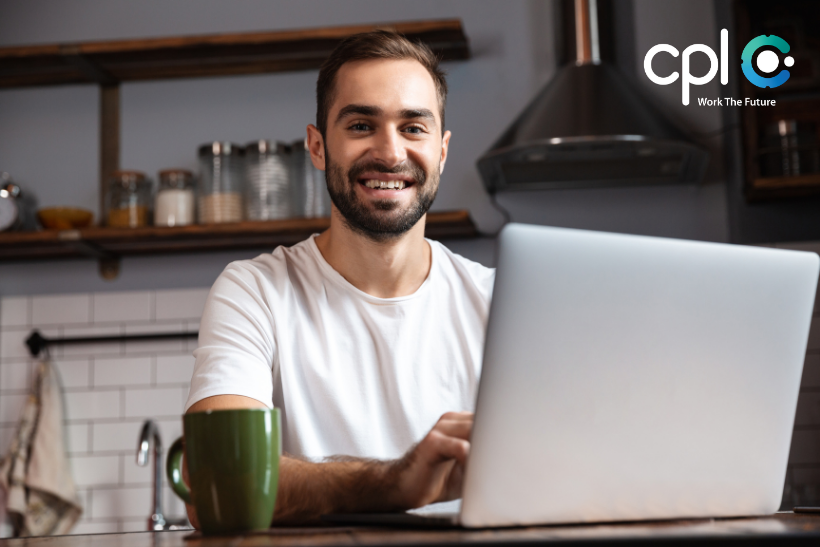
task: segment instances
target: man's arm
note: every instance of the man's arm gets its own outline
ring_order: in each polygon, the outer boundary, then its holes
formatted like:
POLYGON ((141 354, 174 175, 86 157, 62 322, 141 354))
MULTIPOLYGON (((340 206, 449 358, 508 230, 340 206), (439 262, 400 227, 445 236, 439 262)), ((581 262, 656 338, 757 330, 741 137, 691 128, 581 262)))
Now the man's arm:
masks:
MULTIPOLYGON (((326 462, 315 463, 284 455, 280 461, 280 473, 274 522, 303 522, 317 519, 321 514, 360 512, 397 511, 418 507, 434 502, 460 497, 463 468, 469 449, 469 439, 473 418, 472 412, 446 413, 423 440, 398 460, 386 461, 339 457, 326 462)), ((242 396, 225 395, 203 399, 192 406, 187 412, 234 408, 265 408, 261 402, 242 396)), ((199 529, 194 508, 187 505, 189 519, 199 529)))

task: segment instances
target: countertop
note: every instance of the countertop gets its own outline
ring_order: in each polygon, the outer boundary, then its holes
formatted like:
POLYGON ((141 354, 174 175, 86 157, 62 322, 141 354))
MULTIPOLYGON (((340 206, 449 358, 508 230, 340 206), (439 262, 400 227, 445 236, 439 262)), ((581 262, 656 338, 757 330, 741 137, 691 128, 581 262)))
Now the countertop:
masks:
POLYGON ((268 532, 228 537, 202 537, 198 532, 174 531, 8 539, 1 542, 8 547, 77 547, 82 546, 103 547, 222 547, 313 546, 384 545, 393 546, 476 545, 543 544, 547 545, 640 544, 682 545, 697 542, 698 546, 725 543, 736 545, 820 545, 820 515, 780 513, 770 517, 723 519, 702 519, 678 521, 538 527, 483 530, 404 530, 370 527, 326 527, 272 528, 268 532))

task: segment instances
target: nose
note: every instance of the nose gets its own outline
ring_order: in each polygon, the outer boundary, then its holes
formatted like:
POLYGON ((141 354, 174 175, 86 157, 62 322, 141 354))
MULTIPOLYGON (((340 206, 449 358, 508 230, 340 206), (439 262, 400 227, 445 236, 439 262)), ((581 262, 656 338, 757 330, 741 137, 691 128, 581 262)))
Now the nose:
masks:
POLYGON ((379 131, 375 136, 375 141, 372 148, 372 154, 375 160, 385 165, 386 167, 391 168, 404 162, 407 158, 406 150, 401 136, 395 128, 379 131))

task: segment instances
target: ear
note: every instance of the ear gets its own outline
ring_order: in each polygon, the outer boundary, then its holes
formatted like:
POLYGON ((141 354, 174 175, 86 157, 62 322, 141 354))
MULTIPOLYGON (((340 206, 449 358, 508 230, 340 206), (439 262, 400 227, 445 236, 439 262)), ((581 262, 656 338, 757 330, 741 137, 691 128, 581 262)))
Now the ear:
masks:
POLYGON ((448 129, 444 134, 442 138, 442 144, 440 162, 440 174, 444 173, 443 172, 444 168, 448 155, 450 136, 451 138, 451 133, 448 129))
POLYGON ((323 171, 326 169, 325 162, 325 151, 323 138, 320 132, 316 126, 311 124, 307 126, 307 148, 311 156, 311 160, 315 168, 323 171))

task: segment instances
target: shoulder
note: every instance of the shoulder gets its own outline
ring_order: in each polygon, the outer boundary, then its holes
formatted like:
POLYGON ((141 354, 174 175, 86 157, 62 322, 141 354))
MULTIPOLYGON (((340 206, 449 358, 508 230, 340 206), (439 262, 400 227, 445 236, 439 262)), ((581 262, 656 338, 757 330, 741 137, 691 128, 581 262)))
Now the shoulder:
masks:
POLYGON ((461 282, 467 286, 478 290, 487 300, 491 299, 496 269, 487 267, 477 262, 468 259, 454 252, 438 241, 428 240, 436 255, 440 260, 441 269, 446 276, 460 278, 461 282))
POLYGON ((293 282, 293 276, 307 276, 317 273, 318 269, 312 252, 310 248, 311 241, 308 239, 290 247, 280 246, 270 253, 264 253, 252 259, 234 261, 227 265, 213 286, 212 294, 225 292, 259 294, 266 294, 272 292, 280 292, 293 282))

